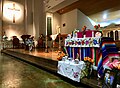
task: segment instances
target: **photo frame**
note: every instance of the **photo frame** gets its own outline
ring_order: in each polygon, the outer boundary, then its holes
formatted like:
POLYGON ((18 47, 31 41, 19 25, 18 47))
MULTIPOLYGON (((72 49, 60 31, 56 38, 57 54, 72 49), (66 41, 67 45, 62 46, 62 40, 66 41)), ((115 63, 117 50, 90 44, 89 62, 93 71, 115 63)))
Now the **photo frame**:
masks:
POLYGON ((105 69, 104 76, 103 87, 101 88, 116 88, 114 87, 115 85, 116 79, 116 75, 117 73, 115 71, 107 69, 105 69))

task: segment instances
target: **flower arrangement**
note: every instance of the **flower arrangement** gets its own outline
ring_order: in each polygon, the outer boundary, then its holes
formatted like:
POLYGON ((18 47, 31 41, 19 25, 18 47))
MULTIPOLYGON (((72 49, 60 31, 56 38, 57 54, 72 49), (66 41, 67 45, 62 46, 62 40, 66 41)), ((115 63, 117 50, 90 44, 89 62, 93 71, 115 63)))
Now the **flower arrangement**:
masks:
POLYGON ((100 24, 96 25, 94 27, 97 31, 100 27, 100 24))
POLYGON ((84 60, 86 65, 85 69, 82 70, 82 78, 85 77, 90 78, 90 77, 92 73, 92 67, 94 60, 92 58, 88 57, 84 57, 84 60))
POLYGON ((26 39, 26 45, 31 46, 33 46, 33 41, 34 43, 33 39, 26 39))
POLYGON ((87 27, 85 25, 82 29, 82 34, 84 35, 87 27))
POLYGON ((57 60, 62 60, 63 57, 67 55, 66 54, 62 52, 60 53, 59 54, 57 58, 57 60))
POLYGON ((84 61, 86 62, 90 62, 92 65, 94 61, 92 58, 88 57, 84 57, 84 61))
POLYGON ((28 39, 25 39, 25 44, 29 47, 29 51, 31 51, 33 49, 34 43, 33 37, 32 37, 28 39))
POLYGON ((85 25, 82 29, 82 31, 86 31, 86 27, 87 28, 85 25))

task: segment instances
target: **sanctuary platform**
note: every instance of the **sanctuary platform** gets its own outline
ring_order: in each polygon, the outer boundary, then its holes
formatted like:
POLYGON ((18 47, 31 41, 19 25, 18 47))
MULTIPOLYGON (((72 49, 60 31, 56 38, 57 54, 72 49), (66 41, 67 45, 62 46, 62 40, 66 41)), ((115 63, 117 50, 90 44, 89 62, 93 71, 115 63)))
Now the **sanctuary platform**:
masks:
MULTIPOLYGON (((12 56, 17 58, 21 60, 36 66, 39 67, 43 68, 44 69, 49 70, 51 72, 56 74, 56 75, 60 76, 57 72, 57 67, 58 63, 57 56, 58 58, 58 53, 57 51, 53 51, 49 50, 49 53, 45 53, 44 51, 46 50, 42 49, 36 49, 32 51, 28 51, 23 49, 4 49, 6 50, 2 50, 1 52, 12 56)), ((97 80, 97 77, 90 77, 92 78, 87 79, 89 78, 85 78, 81 79, 81 83, 90 86, 88 87, 97 88, 102 88, 102 82, 99 80, 97 80)), ((76 84, 81 84, 79 83, 78 83, 76 84)), ((69 80, 71 79, 67 79, 68 80, 69 80)), ((65 77, 65 81, 66 79, 65 77)))

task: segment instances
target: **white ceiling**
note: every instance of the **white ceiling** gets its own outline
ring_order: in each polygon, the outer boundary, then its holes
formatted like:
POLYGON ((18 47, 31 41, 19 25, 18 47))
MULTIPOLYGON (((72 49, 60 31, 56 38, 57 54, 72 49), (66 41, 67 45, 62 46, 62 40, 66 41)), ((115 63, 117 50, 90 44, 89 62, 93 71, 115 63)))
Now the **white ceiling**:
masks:
POLYGON ((120 24, 120 7, 117 7, 117 9, 111 9, 100 12, 89 16, 87 16, 91 19, 97 24, 99 23, 99 24, 107 26, 108 25, 112 24, 112 23, 116 24, 120 24))
POLYGON ((90 15, 89 17, 96 22, 101 22, 113 20, 118 19, 120 18, 120 10, 116 10, 118 11, 111 11, 113 12, 106 11, 100 12, 96 14, 90 15), (104 18, 105 16, 106 14, 106 18, 104 18))
MULTIPOLYGON (((113 23, 118 24, 120 24, 120 7, 118 2, 118 6, 117 4, 116 7, 112 8, 106 10, 95 14, 89 15, 88 16, 90 19, 94 21, 94 23, 99 24, 101 24, 102 28, 104 26, 106 26, 113 23)), ((47 12, 55 12, 60 9, 71 4, 72 3, 77 2, 75 1, 80 1, 78 0, 65 0, 60 4, 58 5, 53 8, 52 8, 47 12)), ((112 5, 110 3, 111 3, 110 1, 109 4, 107 5, 112 5)), ((119 2, 119 0, 117 1, 119 2)))

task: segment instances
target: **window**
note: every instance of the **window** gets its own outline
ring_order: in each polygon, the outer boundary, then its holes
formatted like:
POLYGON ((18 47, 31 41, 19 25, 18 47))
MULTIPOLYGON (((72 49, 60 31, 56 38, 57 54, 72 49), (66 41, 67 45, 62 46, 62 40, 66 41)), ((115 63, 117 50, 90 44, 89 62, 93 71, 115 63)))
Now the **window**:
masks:
POLYGON ((119 35, 117 29, 115 32, 115 40, 119 40, 119 35))
POLYGON ((110 37, 114 39, 113 31, 110 31, 110 37))

